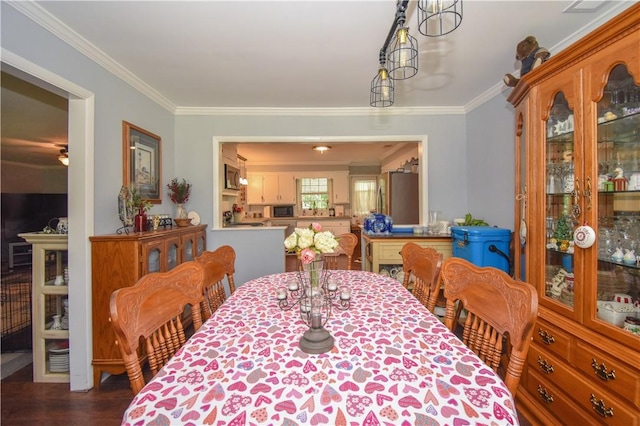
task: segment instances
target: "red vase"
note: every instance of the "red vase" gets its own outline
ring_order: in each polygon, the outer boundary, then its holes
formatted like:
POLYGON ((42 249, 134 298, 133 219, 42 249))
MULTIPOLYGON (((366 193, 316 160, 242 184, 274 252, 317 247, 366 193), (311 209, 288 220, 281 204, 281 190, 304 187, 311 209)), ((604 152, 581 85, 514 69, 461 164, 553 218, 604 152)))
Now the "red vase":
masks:
POLYGON ((134 228, 136 232, 148 231, 147 230, 147 216, 145 211, 143 207, 139 207, 139 212, 135 215, 134 220, 134 228))

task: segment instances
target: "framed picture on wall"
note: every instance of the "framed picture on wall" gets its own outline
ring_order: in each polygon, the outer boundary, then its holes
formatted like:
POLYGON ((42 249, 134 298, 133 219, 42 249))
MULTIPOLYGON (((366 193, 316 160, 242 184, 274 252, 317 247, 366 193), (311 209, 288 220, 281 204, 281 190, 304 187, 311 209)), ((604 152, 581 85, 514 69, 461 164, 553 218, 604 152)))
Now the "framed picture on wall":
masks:
POLYGON ((135 187, 141 198, 155 204, 161 203, 161 137, 123 120, 123 185, 135 187))

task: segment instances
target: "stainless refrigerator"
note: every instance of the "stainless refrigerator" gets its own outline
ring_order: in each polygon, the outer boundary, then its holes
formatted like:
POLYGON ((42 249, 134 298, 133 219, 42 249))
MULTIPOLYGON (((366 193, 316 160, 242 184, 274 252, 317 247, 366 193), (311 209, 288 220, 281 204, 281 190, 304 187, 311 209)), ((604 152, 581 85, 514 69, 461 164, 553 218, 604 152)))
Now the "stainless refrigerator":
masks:
POLYGON ((392 217, 394 225, 403 224, 419 224, 419 173, 388 172, 387 176, 386 189, 386 213, 392 217))

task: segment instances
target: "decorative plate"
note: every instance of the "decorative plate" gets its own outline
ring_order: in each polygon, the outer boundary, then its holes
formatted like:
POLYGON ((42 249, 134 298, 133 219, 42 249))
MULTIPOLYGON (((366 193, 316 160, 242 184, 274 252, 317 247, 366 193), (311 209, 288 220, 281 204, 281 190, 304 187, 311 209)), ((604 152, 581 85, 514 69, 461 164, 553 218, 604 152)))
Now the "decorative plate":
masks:
POLYGON ((191 224, 194 225, 199 225, 200 223, 200 217, 198 213, 194 211, 189 211, 187 217, 191 219, 191 224))

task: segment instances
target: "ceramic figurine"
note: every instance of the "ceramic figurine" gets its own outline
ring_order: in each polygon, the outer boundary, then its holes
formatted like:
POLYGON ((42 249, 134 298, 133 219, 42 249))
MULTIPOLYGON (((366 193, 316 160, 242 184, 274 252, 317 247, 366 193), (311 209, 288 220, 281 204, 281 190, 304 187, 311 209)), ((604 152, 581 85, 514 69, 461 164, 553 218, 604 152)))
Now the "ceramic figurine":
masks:
POLYGON ((626 249, 623 258, 623 263, 632 265, 636 263, 636 258, 634 250, 632 250, 626 249))
POLYGON ((624 257, 622 250, 622 249, 618 247, 612 255, 612 260, 618 262, 622 262, 624 257))

